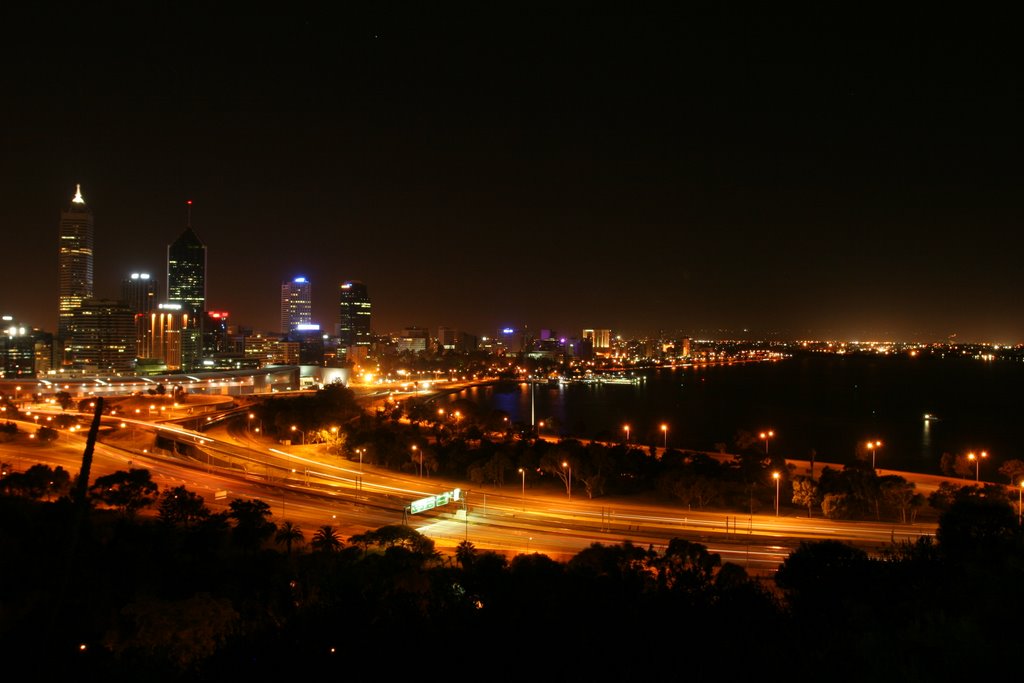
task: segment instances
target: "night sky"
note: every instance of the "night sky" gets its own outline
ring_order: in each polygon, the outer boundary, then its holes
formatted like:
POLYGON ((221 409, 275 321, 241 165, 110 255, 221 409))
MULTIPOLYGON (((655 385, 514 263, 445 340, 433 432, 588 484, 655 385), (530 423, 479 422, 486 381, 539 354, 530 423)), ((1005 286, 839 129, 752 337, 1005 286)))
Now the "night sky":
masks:
POLYGON ((302 274, 313 280, 314 318, 333 333, 339 281, 364 280, 372 298, 375 333, 443 325, 486 336, 505 324, 572 334, 584 327, 607 327, 626 336, 666 333, 710 337, 938 340, 1024 342, 1024 299, 1021 295, 1022 51, 1014 20, 988 12, 928 15, 892 9, 873 15, 854 3, 786 15, 714 2, 617 10, 579 3, 483 3, 485 10, 432 2, 385 10, 346 3, 288 2, 271 12, 247 3, 214 15, 204 2, 80 2, 1 10, 0 223, 5 226, 0 311, 50 331, 57 325, 57 223, 78 182, 96 218, 96 295, 114 297, 128 272, 148 269, 164 284, 166 248, 184 229, 186 200, 193 200, 192 226, 208 247, 208 308, 229 311, 236 324, 277 331, 280 281, 302 274))

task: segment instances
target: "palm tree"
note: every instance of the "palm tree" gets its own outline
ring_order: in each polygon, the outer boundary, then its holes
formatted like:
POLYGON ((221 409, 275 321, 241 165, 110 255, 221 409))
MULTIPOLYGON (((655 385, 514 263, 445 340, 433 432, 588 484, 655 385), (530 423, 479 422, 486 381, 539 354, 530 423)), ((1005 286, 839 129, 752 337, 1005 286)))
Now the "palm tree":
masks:
POLYGON ((468 568, 476 558, 477 552, 473 543, 465 539, 464 541, 460 542, 456 550, 456 561, 464 568, 468 568))
POLYGON ((314 549, 326 552, 337 552, 342 546, 342 542, 336 529, 331 525, 321 525, 314 534, 311 543, 314 549))
POLYGON ((301 544, 304 540, 304 534, 299 525, 290 521, 283 521, 275 535, 275 541, 286 545, 287 555, 292 555, 292 548, 293 544, 301 544))

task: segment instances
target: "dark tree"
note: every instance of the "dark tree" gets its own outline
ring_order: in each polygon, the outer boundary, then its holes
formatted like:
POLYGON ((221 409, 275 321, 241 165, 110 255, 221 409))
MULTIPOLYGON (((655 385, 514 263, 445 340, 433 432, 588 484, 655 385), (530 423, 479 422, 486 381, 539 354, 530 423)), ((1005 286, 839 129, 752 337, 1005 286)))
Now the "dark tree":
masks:
POLYGON ((331 525, 321 525, 314 534, 311 543, 314 550, 327 553, 338 552, 342 547, 343 543, 336 528, 331 525))
POLYGON ((209 516, 210 512, 204 503, 204 499, 200 495, 188 490, 182 485, 164 491, 160 498, 159 509, 159 519, 166 524, 190 528, 209 516))
POLYGON ((35 464, 22 473, 13 473, 3 479, 0 483, 4 492, 39 500, 44 498, 48 500, 65 495, 70 490, 71 482, 71 475, 60 466, 53 468, 47 465, 35 464))
POLYGON ((89 489, 90 496, 120 511, 123 516, 132 517, 137 511, 154 503, 157 499, 158 487, 156 483, 152 481, 150 472, 146 469, 131 469, 127 471, 118 471, 108 475, 98 477, 89 489))
POLYGON ((270 507, 266 502, 258 499, 245 500, 241 499, 235 499, 230 502, 228 515, 235 523, 232 533, 232 541, 246 552, 254 552, 259 549, 261 545, 273 535, 276 530, 276 525, 269 519, 272 515, 270 507))
POLYGON ((55 398, 62 410, 68 410, 73 404, 73 399, 70 393, 62 390, 56 393, 55 398))

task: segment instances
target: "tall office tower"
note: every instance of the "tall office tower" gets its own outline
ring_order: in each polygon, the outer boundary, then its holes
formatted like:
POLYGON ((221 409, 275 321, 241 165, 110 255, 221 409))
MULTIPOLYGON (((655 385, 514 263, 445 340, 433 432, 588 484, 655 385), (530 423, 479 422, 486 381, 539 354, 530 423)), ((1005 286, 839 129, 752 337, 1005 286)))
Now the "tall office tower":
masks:
POLYGON ((311 325, 311 283, 304 277, 299 276, 290 281, 283 282, 281 286, 281 306, 280 310, 281 318, 281 332, 286 335, 295 331, 299 325, 311 325))
POLYGON ((81 194, 80 185, 76 185, 76 191, 68 209, 61 212, 59 231, 59 288, 58 337, 63 339, 68 336, 70 323, 76 311, 84 300, 92 297, 94 284, 93 271, 94 228, 92 214, 81 194))
POLYGON ((366 285, 357 281, 347 281, 340 284, 340 300, 339 321, 337 327, 337 335, 339 339, 339 349, 346 349, 359 346, 369 347, 371 343, 371 304, 368 294, 366 285))
POLYGON ((136 355, 135 315, 125 303, 119 300, 85 299, 76 311, 69 325, 69 338, 68 348, 72 353, 75 365, 86 371, 102 373, 109 372, 128 372, 133 369, 136 355))
POLYGON ((147 273, 131 273, 129 277, 122 281, 121 298, 136 314, 149 314, 155 310, 159 299, 158 282, 147 273))
POLYGON ((206 247, 199 239, 191 226, 191 199, 187 203, 188 208, 186 228, 174 243, 167 247, 167 298, 169 302, 181 304, 184 310, 188 311, 198 319, 198 315, 206 310, 206 279, 207 257, 206 247))

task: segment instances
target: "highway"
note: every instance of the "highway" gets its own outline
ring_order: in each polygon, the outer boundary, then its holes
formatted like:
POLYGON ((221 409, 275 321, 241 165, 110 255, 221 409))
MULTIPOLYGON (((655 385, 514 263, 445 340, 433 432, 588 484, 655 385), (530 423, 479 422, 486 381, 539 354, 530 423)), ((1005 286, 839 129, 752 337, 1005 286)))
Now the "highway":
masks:
MULTIPOLYGON (((116 417, 104 419, 104 429, 95 449, 91 478, 129 467, 148 468, 161 489, 181 485, 202 496, 210 510, 223 510, 234 498, 258 498, 270 504, 275 522, 289 520, 300 524, 308 539, 319 525, 332 524, 343 538, 387 525, 405 523, 434 540, 439 551, 450 554, 465 539, 479 549, 514 554, 539 552, 563 562, 595 542, 610 545, 627 541, 645 548, 663 549, 675 537, 703 543, 723 559, 759 573, 773 571, 802 540, 837 539, 873 551, 887 544, 935 534, 934 523, 905 524, 841 521, 785 515, 739 514, 714 511, 687 511, 629 500, 588 499, 521 489, 519 485, 462 489, 465 484, 381 470, 325 453, 320 445, 283 446, 255 436, 243 426, 219 426, 200 432, 165 422, 116 417), (460 488, 461 500, 412 515, 407 507, 415 500, 448 492, 460 488), (154 434, 160 434, 164 448, 153 448, 154 434)), ((36 462, 60 465, 73 474, 79 470, 87 432, 60 430, 59 440, 47 446, 23 437, 0 446, 0 457, 20 470, 36 462)))

